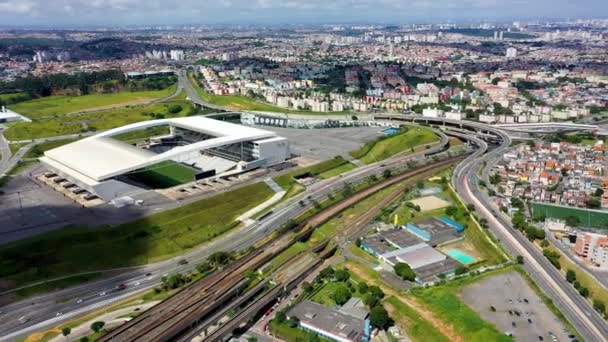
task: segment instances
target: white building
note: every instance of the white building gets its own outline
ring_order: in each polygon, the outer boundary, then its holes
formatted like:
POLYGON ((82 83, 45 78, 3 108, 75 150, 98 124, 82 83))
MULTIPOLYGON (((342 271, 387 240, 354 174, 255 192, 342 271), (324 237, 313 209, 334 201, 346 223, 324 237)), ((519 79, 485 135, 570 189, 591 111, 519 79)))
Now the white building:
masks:
POLYGON ((431 108, 424 108, 422 114, 425 117, 430 117, 437 118, 442 116, 443 112, 442 110, 431 108))
POLYGON ((170 59, 176 61, 183 61, 185 57, 185 54, 183 50, 171 50, 170 53, 170 59))
POLYGON ((508 47, 506 51, 506 58, 516 58, 517 56, 517 49, 513 47, 508 47))
POLYGON ((238 173, 283 162, 290 157, 288 140, 278 136, 273 132, 198 116, 180 118, 145 121, 114 129, 47 151, 40 161, 49 169, 80 187, 108 201, 134 191, 133 186, 122 182, 121 176, 168 161, 185 164, 198 170, 196 178, 220 175, 230 173, 238 173), (141 147, 131 145, 112 138, 114 135, 167 125, 170 133, 159 137, 152 138, 147 146, 141 147))

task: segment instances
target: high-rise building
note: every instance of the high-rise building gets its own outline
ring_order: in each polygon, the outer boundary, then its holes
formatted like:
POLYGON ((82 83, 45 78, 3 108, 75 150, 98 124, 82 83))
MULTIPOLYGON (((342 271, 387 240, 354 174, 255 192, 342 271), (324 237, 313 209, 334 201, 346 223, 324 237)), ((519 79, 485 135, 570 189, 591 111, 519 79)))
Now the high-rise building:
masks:
POLYGON ((499 39, 500 41, 504 40, 504 32, 502 31, 500 31, 499 35, 499 39))
POLYGON ((506 51, 506 58, 516 58, 517 56, 517 49, 513 47, 508 47, 506 51))
POLYGON ((496 31, 494 31, 494 40, 498 40, 498 32, 496 31))
POLYGON ((184 51, 182 50, 171 50, 170 53, 170 59, 176 61, 183 61, 185 56, 184 51))

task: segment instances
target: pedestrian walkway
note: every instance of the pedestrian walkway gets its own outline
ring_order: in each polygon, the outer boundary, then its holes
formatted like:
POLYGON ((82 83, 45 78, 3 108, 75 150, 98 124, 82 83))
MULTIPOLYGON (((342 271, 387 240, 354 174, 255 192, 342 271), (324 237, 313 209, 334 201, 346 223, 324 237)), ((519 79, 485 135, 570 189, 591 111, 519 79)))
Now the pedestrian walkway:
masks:
POLYGON ((251 218, 258 213, 269 207, 282 199, 286 192, 273 180, 269 178, 263 180, 275 193, 271 198, 257 206, 251 209, 237 218, 237 220, 242 222, 248 225, 254 223, 254 222, 251 218))

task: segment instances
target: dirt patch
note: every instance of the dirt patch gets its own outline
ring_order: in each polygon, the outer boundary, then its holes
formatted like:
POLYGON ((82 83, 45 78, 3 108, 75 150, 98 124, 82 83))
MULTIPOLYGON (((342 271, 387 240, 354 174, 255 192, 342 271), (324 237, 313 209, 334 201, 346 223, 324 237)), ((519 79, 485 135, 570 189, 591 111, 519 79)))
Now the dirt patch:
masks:
POLYGON ((451 203, 436 196, 426 196, 409 201, 415 205, 419 206, 422 212, 430 211, 445 208, 451 206, 451 203))
POLYGON ((432 312, 423 307, 423 305, 416 300, 400 294, 396 291, 373 278, 369 276, 369 274, 362 269, 360 265, 350 262, 345 264, 346 267, 358 277, 371 284, 377 285, 389 296, 393 296, 406 305, 418 312, 423 319, 427 321, 440 331, 445 336, 454 342, 459 342, 463 341, 461 336, 458 335, 453 327, 437 318, 432 312))

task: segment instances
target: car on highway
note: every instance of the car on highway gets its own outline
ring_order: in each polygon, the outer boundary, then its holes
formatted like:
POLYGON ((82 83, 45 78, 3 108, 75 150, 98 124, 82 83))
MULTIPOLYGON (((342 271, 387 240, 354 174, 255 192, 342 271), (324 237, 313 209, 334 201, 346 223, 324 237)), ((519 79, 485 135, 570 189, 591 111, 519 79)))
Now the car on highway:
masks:
POLYGON ((127 286, 126 284, 121 284, 117 286, 117 289, 120 290, 124 290, 128 287, 127 286))
POLYGON ((79 299, 75 302, 78 304, 82 303, 83 301, 83 299, 79 299))
POLYGON ((101 296, 105 296, 106 294, 106 292, 102 292, 98 295, 101 296))

